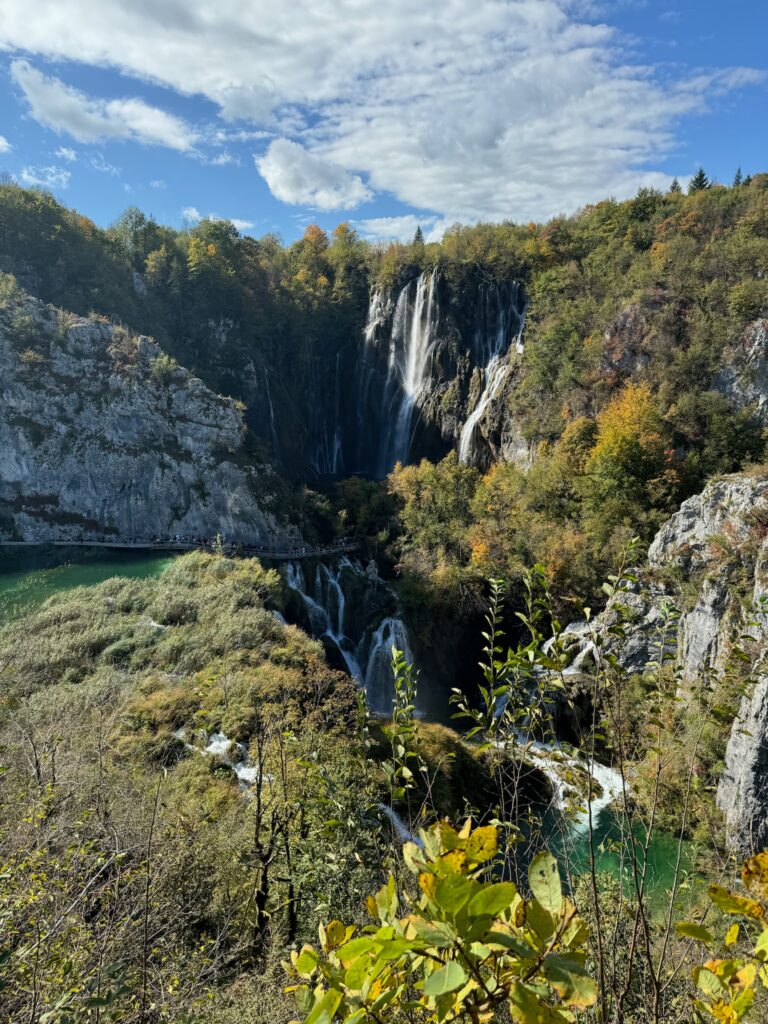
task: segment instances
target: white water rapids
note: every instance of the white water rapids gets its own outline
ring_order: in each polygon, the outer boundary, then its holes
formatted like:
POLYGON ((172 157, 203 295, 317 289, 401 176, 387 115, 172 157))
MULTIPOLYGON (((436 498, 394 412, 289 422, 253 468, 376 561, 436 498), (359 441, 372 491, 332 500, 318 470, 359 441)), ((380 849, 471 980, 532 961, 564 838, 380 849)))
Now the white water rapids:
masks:
MULTIPOLYGON (((312 635, 317 639, 331 641, 339 651, 349 673, 364 690, 369 707, 377 714, 390 714, 392 710, 393 678, 391 665, 393 646, 402 651, 408 663, 413 660, 406 628, 399 616, 385 615, 375 627, 368 625, 358 637, 348 636, 347 598, 344 588, 345 574, 359 577, 369 587, 371 582, 361 564, 342 557, 333 568, 322 562, 317 563, 313 576, 308 580, 300 562, 286 562, 282 568, 287 584, 301 599, 305 607, 312 635)), ((386 587, 382 580, 378 580, 377 586, 386 587)))

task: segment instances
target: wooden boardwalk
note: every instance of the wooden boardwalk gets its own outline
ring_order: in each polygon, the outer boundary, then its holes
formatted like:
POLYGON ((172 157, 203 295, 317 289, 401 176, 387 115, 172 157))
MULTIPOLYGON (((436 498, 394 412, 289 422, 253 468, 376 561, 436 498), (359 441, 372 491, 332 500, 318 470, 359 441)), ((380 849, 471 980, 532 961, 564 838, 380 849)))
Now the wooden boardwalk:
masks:
MULTIPOLYGON (((356 542, 346 542, 338 544, 317 546, 298 545, 294 548, 275 549, 259 545, 232 543, 224 543, 221 548, 224 554, 237 554, 260 558, 269 561, 290 561, 314 558, 326 558, 353 553, 359 550, 360 544, 356 542)), ((110 550, 127 550, 161 552, 183 552, 195 550, 215 551, 215 545, 180 541, 139 542, 113 541, 73 540, 71 541, 0 541, 0 546, 13 547, 42 547, 49 546, 102 548, 110 550)))

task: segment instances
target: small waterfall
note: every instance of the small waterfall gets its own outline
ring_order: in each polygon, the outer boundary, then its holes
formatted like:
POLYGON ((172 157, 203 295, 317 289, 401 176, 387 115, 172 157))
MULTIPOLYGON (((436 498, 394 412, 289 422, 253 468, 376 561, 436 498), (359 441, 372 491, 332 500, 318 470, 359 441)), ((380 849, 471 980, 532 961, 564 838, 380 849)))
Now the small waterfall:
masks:
POLYGON ((381 803, 377 805, 379 810, 390 822, 394 832, 401 843, 411 842, 423 848, 423 841, 416 835, 412 833, 399 814, 386 804, 381 803))
POLYGON ((266 394, 269 410, 270 428, 273 458, 277 458, 279 451, 279 445, 275 422, 275 416, 269 380, 269 373, 266 367, 264 368, 265 386, 266 394))
POLYGON ((341 378, 340 380, 341 360, 341 350, 336 353, 334 377, 334 388, 332 408, 330 412, 331 421, 329 424, 329 413, 324 404, 324 414, 318 444, 311 462, 312 469, 319 476, 338 476, 343 472, 344 466, 342 450, 341 378))
MULTIPOLYGON (((360 563, 342 557, 334 568, 318 561, 310 587, 299 562, 287 562, 281 568, 287 584, 302 600, 313 637, 332 642, 340 654, 349 673, 365 691, 368 705, 373 712, 383 715, 391 714, 394 690, 391 664, 393 645, 403 651, 407 660, 413 661, 406 628, 402 620, 393 615, 386 615, 375 625, 371 623, 359 628, 359 635, 348 635, 354 631, 347 615, 347 596, 344 586, 346 576, 356 577, 355 584, 365 583, 366 588, 371 586, 370 576, 360 563)), ((376 577, 376 588, 382 589, 389 605, 395 604, 393 591, 376 577)))
POLYGON ((518 308, 519 296, 519 286, 514 286, 510 303, 504 303, 499 288, 484 282, 481 287, 480 322, 478 329, 478 347, 485 357, 482 373, 483 387, 476 406, 465 422, 459 439, 458 454, 461 462, 470 463, 475 455, 475 434, 477 426, 496 395, 505 378, 509 365, 505 358, 510 347, 512 325, 516 324, 518 328, 515 340, 515 348, 518 353, 523 352, 522 337, 525 324, 525 307, 521 313, 518 308), (489 329, 494 320, 496 325, 495 332, 489 329))
POLYGON ((579 809, 569 824, 572 833, 581 834, 588 830, 591 810, 592 825, 596 824, 601 814, 613 803, 623 797, 624 785, 621 774, 614 769, 576 753, 569 753, 556 742, 549 744, 528 739, 526 735, 520 735, 517 740, 525 749, 527 759, 548 778, 553 788, 553 807, 561 813, 567 810, 570 786, 564 776, 568 770, 584 771, 600 788, 600 794, 594 793, 588 805, 579 809))
POLYGON ((372 711, 383 714, 391 710, 393 689, 392 656, 393 646, 404 653, 407 662, 413 663, 407 632, 401 619, 387 616, 372 635, 366 667, 364 681, 367 702, 372 711))

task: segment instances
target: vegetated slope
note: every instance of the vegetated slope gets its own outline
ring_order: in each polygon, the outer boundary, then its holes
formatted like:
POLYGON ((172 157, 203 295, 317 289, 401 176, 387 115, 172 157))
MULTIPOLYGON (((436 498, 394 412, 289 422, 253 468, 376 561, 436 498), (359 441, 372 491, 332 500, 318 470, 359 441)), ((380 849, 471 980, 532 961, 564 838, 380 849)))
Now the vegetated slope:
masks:
POLYGON ((648 384, 683 468, 689 494, 712 472, 736 469, 755 449, 754 425, 730 413, 748 397, 723 385, 722 368, 750 325, 768 312, 768 176, 762 175, 736 187, 703 189, 687 196, 644 190, 627 202, 606 201, 546 224, 454 227, 439 244, 369 246, 343 224, 330 237, 312 225, 301 240, 285 248, 272 235, 258 240, 240 236, 229 222, 205 221, 191 230, 175 233, 132 209, 106 232, 43 193, 0 187, 0 264, 36 296, 86 315, 93 309, 155 336, 167 351, 214 389, 244 400, 250 426, 283 471, 306 477, 317 471, 317 435, 355 427, 351 410, 360 407, 359 374, 370 295, 378 287, 396 301, 420 273, 436 270, 440 281, 437 332, 419 402, 424 448, 410 453, 437 455, 458 443, 461 427, 480 403, 490 370, 476 346, 479 281, 506 289, 519 281, 528 302, 521 357, 512 345, 492 400, 476 421, 472 460, 484 469, 497 459, 527 459, 540 441, 555 442, 572 423, 595 416, 628 380, 648 384))
POLYGON ((221 398, 169 357, 148 337, 137 337, 96 315, 86 319, 45 305, 23 293, 10 275, 0 275, 0 531, 2 539, 43 540, 50 539, 143 541, 176 534, 213 540, 219 531, 228 540, 272 542, 296 533, 278 513, 282 486, 268 465, 259 466, 245 455, 245 429, 241 411, 232 399, 221 398))
MULTIPOLYGON (((3 909, 2 1006, 10 1021, 58 1008, 84 1013, 89 998, 113 993, 110 1010, 119 1020, 176 1020, 194 1011, 198 1020, 222 1020, 222 1005, 231 1002, 231 1021, 246 1019, 272 1024, 294 1016, 283 994, 279 959, 292 942, 315 937, 319 913, 362 919, 364 895, 378 885, 394 839, 376 804, 391 799, 391 785, 378 760, 392 754, 385 732, 361 714, 356 687, 347 675, 329 668, 320 645, 296 627, 284 626, 268 608, 285 600, 279 575, 251 559, 230 559, 198 552, 179 557, 157 580, 116 579, 53 597, 41 608, 0 630, 0 738, 4 770, 0 775, 0 905, 3 909)), ((489 769, 447 730, 422 725, 422 750, 430 781, 429 805, 439 814, 458 814, 469 800, 477 807, 492 787, 489 769)))

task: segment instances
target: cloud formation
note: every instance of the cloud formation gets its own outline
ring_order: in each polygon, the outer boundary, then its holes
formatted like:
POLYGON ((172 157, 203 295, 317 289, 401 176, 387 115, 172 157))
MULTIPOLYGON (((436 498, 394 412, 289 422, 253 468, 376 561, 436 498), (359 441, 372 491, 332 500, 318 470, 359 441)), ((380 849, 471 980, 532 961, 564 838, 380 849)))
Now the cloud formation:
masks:
POLYGON ((62 168, 54 166, 37 167, 25 166, 21 171, 18 177, 23 184, 29 187, 40 187, 48 189, 66 189, 71 177, 71 172, 62 168))
POLYGON ((12 147, 8 140, 4 136, 0 135, 0 154, 6 153, 11 151, 12 147))
POLYGON ((287 203, 307 205, 323 211, 350 209, 371 198, 373 194, 365 185, 359 176, 346 172, 342 166, 310 152, 298 143, 287 139, 279 139, 272 142, 263 156, 255 158, 257 167, 275 197, 287 203))
POLYGON ((363 219, 355 222, 355 226, 365 238, 376 241, 390 241, 411 242, 416 232, 417 228, 421 227, 425 239, 430 233, 435 223, 435 216, 422 217, 412 214, 405 215, 363 219))
POLYGON ((163 146, 182 151, 191 149, 195 141, 195 133, 182 120, 136 98, 105 100, 91 98, 79 90, 65 84, 61 79, 43 74, 25 60, 14 60, 11 65, 12 78, 21 89, 33 119, 59 133, 67 133, 81 143, 90 143, 110 139, 122 139, 163 146))
MULTIPOLYGON (((256 164, 277 198, 326 210, 350 208, 382 192, 447 221, 474 219, 539 219, 608 195, 627 196, 642 186, 667 186, 670 178, 653 168, 672 148, 679 118, 703 111, 725 93, 764 81, 763 73, 747 67, 695 72, 639 66, 615 29, 597 21, 599 5, 567 0, 424 0, 416 7, 405 0, 299 0, 287 5, 267 0, 220 0, 214 7, 206 0, 37 0, 33 19, 26 0, 3 0, 0 45, 45 57, 111 67, 186 95, 202 95, 219 107, 223 142, 265 139, 256 164)), ((17 75, 36 118, 85 142, 109 136, 154 141, 182 150, 192 146, 189 126, 140 100, 100 101, 87 96, 17 60, 17 75)))

